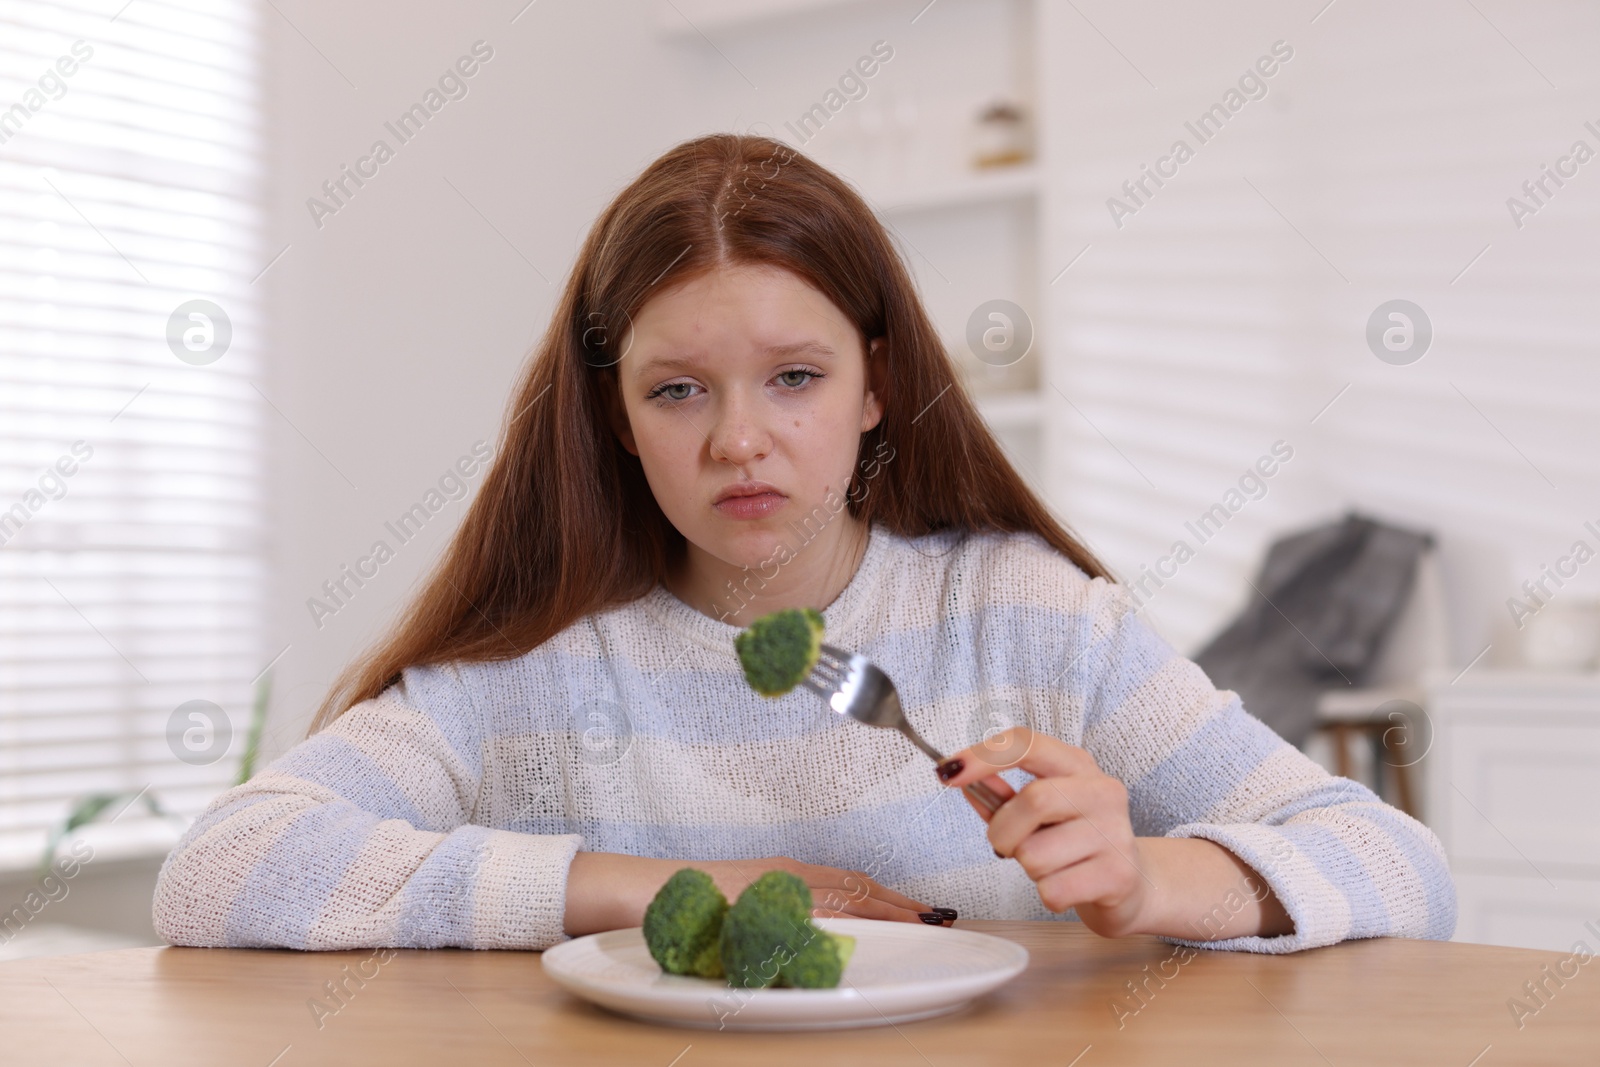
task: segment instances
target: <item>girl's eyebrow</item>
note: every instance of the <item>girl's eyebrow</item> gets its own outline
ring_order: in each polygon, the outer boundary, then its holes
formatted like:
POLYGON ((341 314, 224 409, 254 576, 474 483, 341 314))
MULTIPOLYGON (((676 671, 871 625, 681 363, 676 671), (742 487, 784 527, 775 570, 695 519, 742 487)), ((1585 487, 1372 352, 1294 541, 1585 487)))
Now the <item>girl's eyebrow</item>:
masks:
POLYGON ((640 367, 639 371, 641 375, 657 370, 691 369, 696 365, 696 361, 687 357, 675 356, 659 356, 649 360, 640 367))
POLYGON ((790 356, 806 354, 821 356, 832 356, 836 353, 831 347, 815 340, 807 340, 793 343, 769 346, 765 351, 770 355, 790 356))
MULTIPOLYGON (((801 355, 812 355, 820 357, 833 357, 836 353, 831 347, 816 340, 808 340, 768 346, 765 351, 768 355, 790 357, 801 355)), ((657 356, 647 361, 640 368, 638 373, 643 374, 658 370, 691 369, 697 365, 697 360, 681 356, 657 356)))

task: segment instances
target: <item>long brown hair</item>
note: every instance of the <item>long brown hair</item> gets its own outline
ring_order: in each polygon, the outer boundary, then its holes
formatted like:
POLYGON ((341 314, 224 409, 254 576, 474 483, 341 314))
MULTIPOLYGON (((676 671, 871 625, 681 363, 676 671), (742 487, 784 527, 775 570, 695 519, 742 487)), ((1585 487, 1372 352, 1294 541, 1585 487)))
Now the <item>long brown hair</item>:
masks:
POLYGON ((590 230, 552 316, 507 407, 500 445, 460 528, 414 600, 387 636, 342 672, 315 716, 311 732, 394 683, 409 664, 507 660, 523 655, 582 617, 638 598, 651 590, 683 550, 684 540, 655 502, 638 459, 622 447, 606 415, 628 324, 649 296, 722 265, 768 264, 790 270, 828 297, 867 339, 885 338, 884 416, 861 440, 858 458, 889 455, 866 495, 848 497, 851 516, 909 537, 947 529, 1033 532, 1093 577, 1111 574, 1045 507, 1011 466, 964 388, 886 231, 860 197, 842 179, 782 143, 765 137, 722 133, 683 142, 657 159, 613 200, 590 230))

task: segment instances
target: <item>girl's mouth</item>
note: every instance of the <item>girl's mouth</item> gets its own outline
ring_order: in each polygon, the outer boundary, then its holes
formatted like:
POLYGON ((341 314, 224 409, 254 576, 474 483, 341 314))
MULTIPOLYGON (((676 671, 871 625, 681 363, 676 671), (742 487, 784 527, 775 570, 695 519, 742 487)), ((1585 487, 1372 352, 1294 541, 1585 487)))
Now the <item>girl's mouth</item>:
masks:
POLYGON ((728 517, 739 519, 751 519, 766 516, 782 508, 786 503, 788 498, 783 494, 773 491, 747 495, 737 495, 727 497, 713 505, 719 512, 728 517))

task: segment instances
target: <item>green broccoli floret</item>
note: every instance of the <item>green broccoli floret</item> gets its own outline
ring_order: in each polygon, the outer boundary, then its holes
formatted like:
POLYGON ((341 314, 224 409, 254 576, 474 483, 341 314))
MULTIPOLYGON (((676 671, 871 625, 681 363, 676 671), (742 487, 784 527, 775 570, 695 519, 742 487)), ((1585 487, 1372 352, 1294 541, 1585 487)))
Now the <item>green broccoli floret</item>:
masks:
POLYGON ((855 948, 855 939, 846 935, 836 935, 817 929, 787 964, 780 968, 778 985, 799 988, 833 988, 838 986, 843 970, 855 948))
POLYGON ((734 638, 734 645, 746 678, 753 689, 766 696, 774 697, 783 695, 800 683, 818 661, 824 629, 824 617, 812 607, 784 609, 759 617, 734 638))
POLYGON ((832 988, 838 986, 844 966, 854 949, 854 939, 825 932, 809 921, 813 901, 809 887, 798 876, 779 870, 767 871, 743 891, 724 919, 720 943, 722 961, 729 986, 748 988, 783 986, 798 988, 832 988))
POLYGON ((668 973, 713 978, 724 977, 720 951, 720 933, 730 905, 708 874, 699 869, 686 867, 675 872, 660 889, 644 911, 643 934, 653 959, 668 973))

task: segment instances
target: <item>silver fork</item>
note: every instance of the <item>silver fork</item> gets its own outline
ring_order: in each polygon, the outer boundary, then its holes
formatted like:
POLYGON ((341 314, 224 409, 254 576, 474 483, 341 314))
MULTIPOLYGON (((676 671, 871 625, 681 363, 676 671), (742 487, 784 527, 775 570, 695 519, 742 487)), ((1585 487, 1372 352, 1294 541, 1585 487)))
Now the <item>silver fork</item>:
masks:
MULTIPOLYGON (((824 643, 817 663, 802 681, 803 685, 821 697, 835 713, 846 716, 869 726, 896 729, 937 763, 943 763, 946 757, 920 737, 905 716, 894 684, 884 672, 864 656, 847 652, 824 643)), ((992 817, 1004 801, 982 782, 975 782, 962 788, 992 817)))

